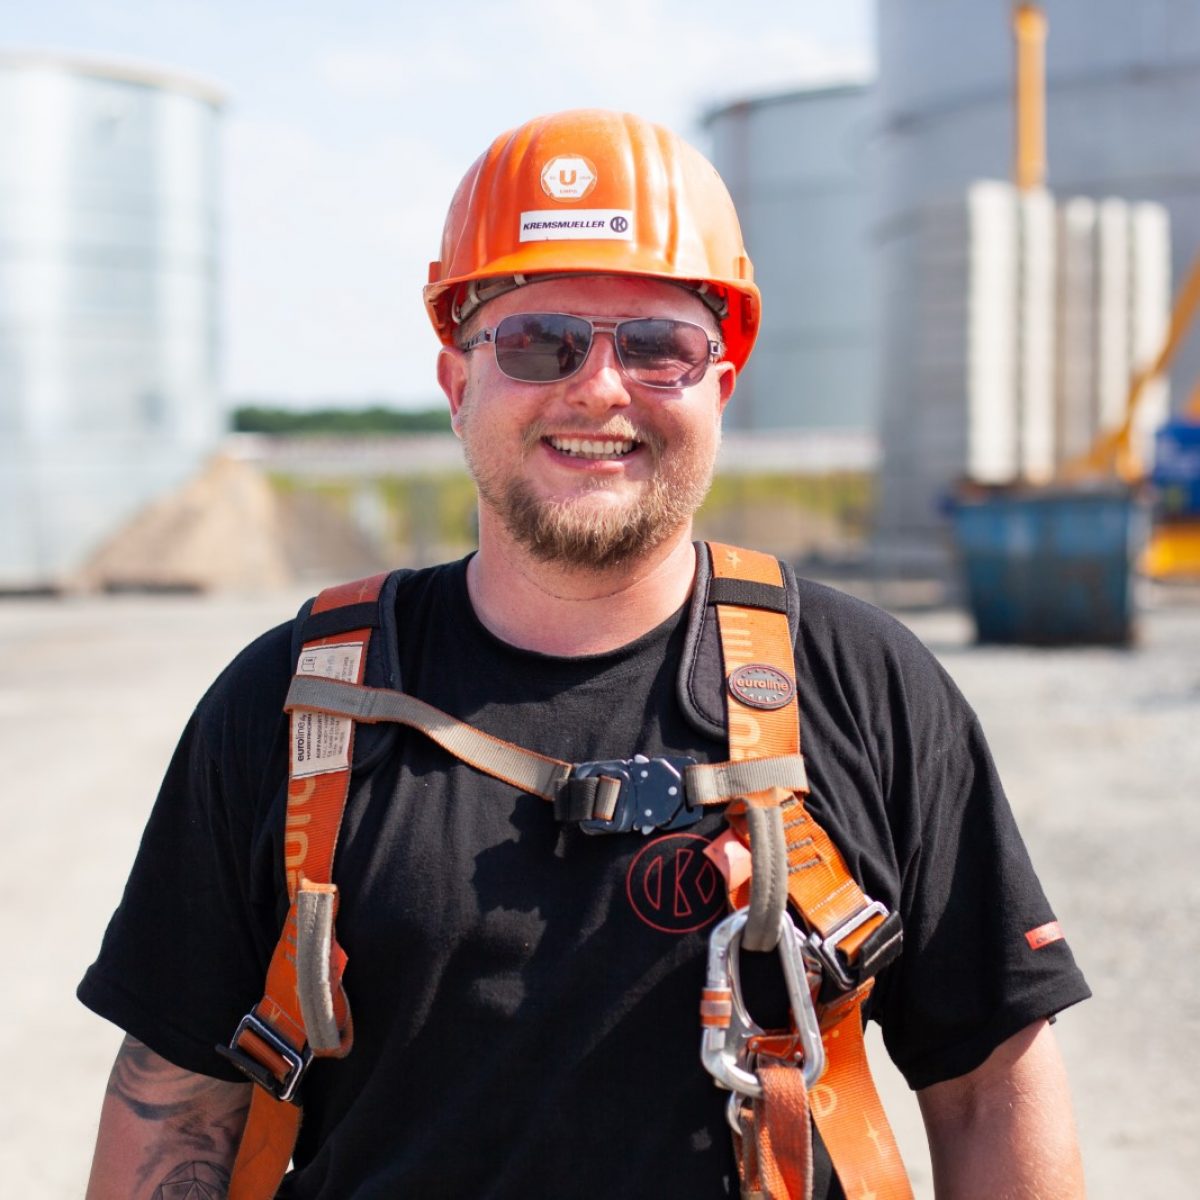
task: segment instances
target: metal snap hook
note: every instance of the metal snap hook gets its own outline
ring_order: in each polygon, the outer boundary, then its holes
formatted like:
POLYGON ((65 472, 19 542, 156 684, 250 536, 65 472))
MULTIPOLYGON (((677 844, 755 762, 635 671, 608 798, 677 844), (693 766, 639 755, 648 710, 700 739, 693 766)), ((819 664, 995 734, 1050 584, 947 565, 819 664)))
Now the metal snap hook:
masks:
MULTIPOLYGON (((751 1041, 765 1034, 750 1016, 743 999, 740 980, 740 941, 750 911, 744 907, 717 924, 710 938, 707 977, 701 1005, 702 1035, 701 1060, 718 1085, 754 1099, 762 1095, 761 1083, 752 1068, 757 1055, 750 1048, 751 1041)), ((798 1067, 803 1071, 806 1088, 813 1086, 824 1072, 826 1060, 804 955, 804 938, 786 911, 781 915, 780 934, 777 946, 802 1057, 798 1067)))

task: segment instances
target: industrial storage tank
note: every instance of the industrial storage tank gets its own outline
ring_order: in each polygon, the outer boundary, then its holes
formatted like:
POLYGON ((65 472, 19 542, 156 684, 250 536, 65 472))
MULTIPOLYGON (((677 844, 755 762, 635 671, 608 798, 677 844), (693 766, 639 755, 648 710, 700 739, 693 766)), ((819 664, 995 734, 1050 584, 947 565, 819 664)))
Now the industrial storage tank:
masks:
POLYGON ((805 89, 746 101, 712 111, 706 118, 714 162, 729 187, 740 216, 745 241, 764 297, 762 328, 752 360, 738 383, 737 398, 726 412, 726 429, 751 431, 798 430, 844 433, 860 443, 874 426, 874 332, 872 326, 869 151, 873 125, 871 90, 862 84, 805 89))
POLYGON ((116 526, 150 497, 183 480, 214 447, 224 427, 218 394, 218 134, 222 97, 212 86, 171 72, 54 54, 0 54, 0 589, 51 585, 63 581, 116 526))
MULTIPOLYGON (((879 545, 902 557, 937 556, 937 491, 915 472, 925 455, 920 432, 928 423, 913 366, 913 298, 921 299, 924 281, 914 276, 917 238, 931 245, 975 181, 1010 179, 1013 153, 1013 50, 1010 0, 955 6, 936 0, 891 0, 878 5, 878 188, 875 227, 879 274, 881 429, 885 450, 882 470, 879 545)), ((1057 0, 1043 6, 1049 20, 1046 60, 1047 188, 1061 200, 1084 196, 1101 202, 1101 217, 1112 209, 1110 198, 1156 204, 1130 208, 1133 222, 1161 223, 1156 213, 1164 209, 1170 230, 1170 270, 1152 255, 1132 269, 1183 278, 1200 247, 1200 164, 1192 115, 1200 105, 1200 6, 1189 0, 1057 0)), ((1180 353, 1170 375, 1174 404, 1182 404, 1200 376, 1200 338, 1193 337, 1180 353)), ((1136 315, 1130 314, 1128 329, 1108 330, 1102 341, 1138 338, 1136 315)), ((1143 363, 1154 355, 1143 345, 1135 356, 1143 363)))

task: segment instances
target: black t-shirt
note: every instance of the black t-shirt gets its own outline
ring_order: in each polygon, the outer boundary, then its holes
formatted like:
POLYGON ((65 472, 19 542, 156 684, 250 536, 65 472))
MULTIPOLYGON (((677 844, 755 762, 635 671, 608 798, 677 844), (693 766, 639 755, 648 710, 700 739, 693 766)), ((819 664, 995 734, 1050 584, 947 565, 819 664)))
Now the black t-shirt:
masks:
MULTIPOLYGON (((723 828, 719 812, 681 832, 593 836, 556 823, 549 805, 462 765, 416 731, 397 729, 390 749, 352 791, 334 863, 356 1045, 347 1059, 315 1061, 304 1086, 305 1118, 284 1197, 718 1197, 738 1194, 723 1100, 700 1063, 698 1009, 709 931, 723 911, 723 887, 701 850, 723 828)), ((971 1071, 1007 1036, 1089 994, 1064 940, 1033 950, 1024 934, 1053 920, 1016 828, 975 717, 947 676, 913 636, 878 609, 802 580, 796 659, 811 812, 832 837, 868 894, 902 913, 904 953, 879 979, 871 1004, 891 1055, 914 1088, 971 1071)), ((257 1000, 287 904, 281 863, 288 729, 280 708, 292 669, 290 623, 267 633, 239 655, 198 705, 167 773, 122 901, 78 993, 84 1002, 181 1067, 221 1078, 241 1078, 213 1051, 257 1000)), ((496 736, 568 762, 679 752, 710 761, 726 758, 725 746, 689 726, 676 700, 676 676, 687 629, 683 611, 630 645, 606 654, 562 659, 514 648, 491 636, 472 612, 462 562, 411 574, 397 591, 400 670, 405 690, 496 736)), ((815 1196, 841 1195, 819 1149, 815 1196)), ((746 956, 748 977, 773 975, 772 956, 746 956)), ((772 1008, 769 981, 757 1003, 772 1008)))

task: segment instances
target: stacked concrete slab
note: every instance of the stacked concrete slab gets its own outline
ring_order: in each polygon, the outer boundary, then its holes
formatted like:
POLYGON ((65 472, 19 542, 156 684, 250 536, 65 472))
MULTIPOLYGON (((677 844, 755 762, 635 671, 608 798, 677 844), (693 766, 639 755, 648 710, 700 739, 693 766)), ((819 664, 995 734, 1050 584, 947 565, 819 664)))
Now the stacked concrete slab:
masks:
MULTIPOLYGON (((891 228, 882 242, 884 302, 890 310, 883 347, 884 454, 878 524, 880 553, 894 562, 936 564, 944 555, 941 504, 959 479, 989 483, 1044 482, 1123 418, 1131 377, 1155 357, 1165 334, 1170 304, 1169 223, 1161 205, 1114 200, 1056 199, 1045 191, 1020 192, 1005 182, 981 181, 954 203, 927 206, 901 228, 891 228)), ((1151 433, 1169 411, 1166 383, 1150 387, 1139 408, 1137 429, 1147 454, 1151 433)))

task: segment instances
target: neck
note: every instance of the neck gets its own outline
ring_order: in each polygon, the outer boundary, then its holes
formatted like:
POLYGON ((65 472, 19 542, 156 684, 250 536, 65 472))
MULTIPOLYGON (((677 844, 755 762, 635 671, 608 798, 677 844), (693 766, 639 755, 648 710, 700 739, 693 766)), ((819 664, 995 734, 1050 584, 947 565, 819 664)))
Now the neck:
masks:
POLYGON ((539 561, 490 525, 481 512, 480 549, 467 566, 468 591, 477 616, 488 630, 511 645, 548 654, 571 656, 601 653, 620 648, 662 623, 685 603, 693 586, 696 563, 690 524, 644 556, 606 571, 564 567, 539 561))

